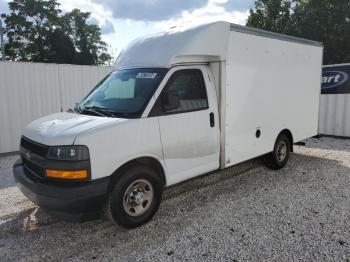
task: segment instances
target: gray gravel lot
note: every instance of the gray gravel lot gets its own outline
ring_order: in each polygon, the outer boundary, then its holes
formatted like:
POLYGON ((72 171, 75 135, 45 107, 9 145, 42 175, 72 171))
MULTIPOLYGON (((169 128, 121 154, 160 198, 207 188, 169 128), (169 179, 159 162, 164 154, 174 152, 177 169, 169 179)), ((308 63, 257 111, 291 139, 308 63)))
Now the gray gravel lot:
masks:
POLYGON ((350 261, 350 140, 327 138, 306 140, 306 147, 296 147, 286 168, 280 171, 271 171, 264 167, 260 160, 251 161, 218 173, 199 178, 167 189, 159 212, 150 223, 138 229, 126 230, 102 219, 81 224, 61 222, 50 217, 27 200, 14 185, 12 177, 12 166, 17 156, 0 158, 0 261, 54 261, 58 260, 73 261, 81 260, 148 261, 206 260, 241 261, 285 261, 289 260, 316 261, 350 261))

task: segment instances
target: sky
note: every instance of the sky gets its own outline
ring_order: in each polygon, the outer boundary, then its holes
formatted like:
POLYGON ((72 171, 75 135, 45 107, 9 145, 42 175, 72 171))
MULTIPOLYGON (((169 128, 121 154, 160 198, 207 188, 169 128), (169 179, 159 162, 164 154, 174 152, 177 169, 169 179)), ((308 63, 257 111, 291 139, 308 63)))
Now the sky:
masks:
MULTIPOLYGON (((57 0, 61 4, 60 9, 65 12, 77 8, 82 10, 91 12, 91 23, 98 24, 101 28, 102 37, 110 46, 110 51, 116 56, 129 42, 138 37, 145 35, 164 31, 174 26, 189 27, 214 21, 227 21, 239 24, 245 24, 248 16, 248 12, 249 8, 253 7, 254 0, 57 0)), ((7 0, 0 0, 0 14, 7 11, 7 0)))

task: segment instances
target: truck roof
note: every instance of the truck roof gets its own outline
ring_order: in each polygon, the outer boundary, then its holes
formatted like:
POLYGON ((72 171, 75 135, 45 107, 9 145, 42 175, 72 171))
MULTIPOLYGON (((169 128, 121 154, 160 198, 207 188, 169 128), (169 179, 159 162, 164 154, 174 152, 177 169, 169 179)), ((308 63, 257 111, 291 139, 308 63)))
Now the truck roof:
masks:
POLYGON ((227 56, 228 47, 230 32, 233 31, 264 37, 307 45, 322 47, 322 44, 318 42, 276 33, 244 26, 234 24, 227 22, 221 21, 202 25, 185 30, 176 27, 164 32, 141 37, 131 42, 121 53, 118 57, 115 64, 115 68, 150 67, 166 68, 177 64, 186 63, 204 63, 218 61, 225 61, 227 56))

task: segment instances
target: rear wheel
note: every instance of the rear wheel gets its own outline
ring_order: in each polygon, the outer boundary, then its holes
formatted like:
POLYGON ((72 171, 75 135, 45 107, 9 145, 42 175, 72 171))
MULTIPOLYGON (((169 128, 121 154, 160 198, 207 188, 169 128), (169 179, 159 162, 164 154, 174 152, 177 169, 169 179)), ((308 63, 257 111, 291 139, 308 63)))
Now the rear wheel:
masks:
POLYGON ((276 170, 283 168, 287 163, 289 159, 291 148, 291 143, 289 139, 286 134, 282 134, 277 137, 275 144, 273 152, 272 152, 268 154, 264 157, 264 161, 267 167, 276 170))
POLYGON ((142 166, 136 167, 130 169, 124 173, 120 174, 115 183, 113 188, 110 192, 106 208, 107 216, 113 221, 125 227, 131 228, 141 226, 150 220, 159 208, 163 187, 162 182, 159 176, 152 168, 142 166))

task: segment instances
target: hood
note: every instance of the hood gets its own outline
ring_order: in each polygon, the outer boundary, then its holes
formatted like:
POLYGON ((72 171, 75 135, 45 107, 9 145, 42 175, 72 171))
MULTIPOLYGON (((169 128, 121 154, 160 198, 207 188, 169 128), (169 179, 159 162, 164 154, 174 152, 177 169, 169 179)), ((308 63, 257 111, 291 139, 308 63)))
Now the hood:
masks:
POLYGON ((74 143, 76 137, 80 134, 85 131, 104 126, 124 121, 129 121, 126 119, 115 118, 91 116, 72 113, 65 112, 63 113, 58 113, 47 116, 36 120, 30 123, 23 131, 23 135, 33 141, 46 145, 70 145, 74 143))

